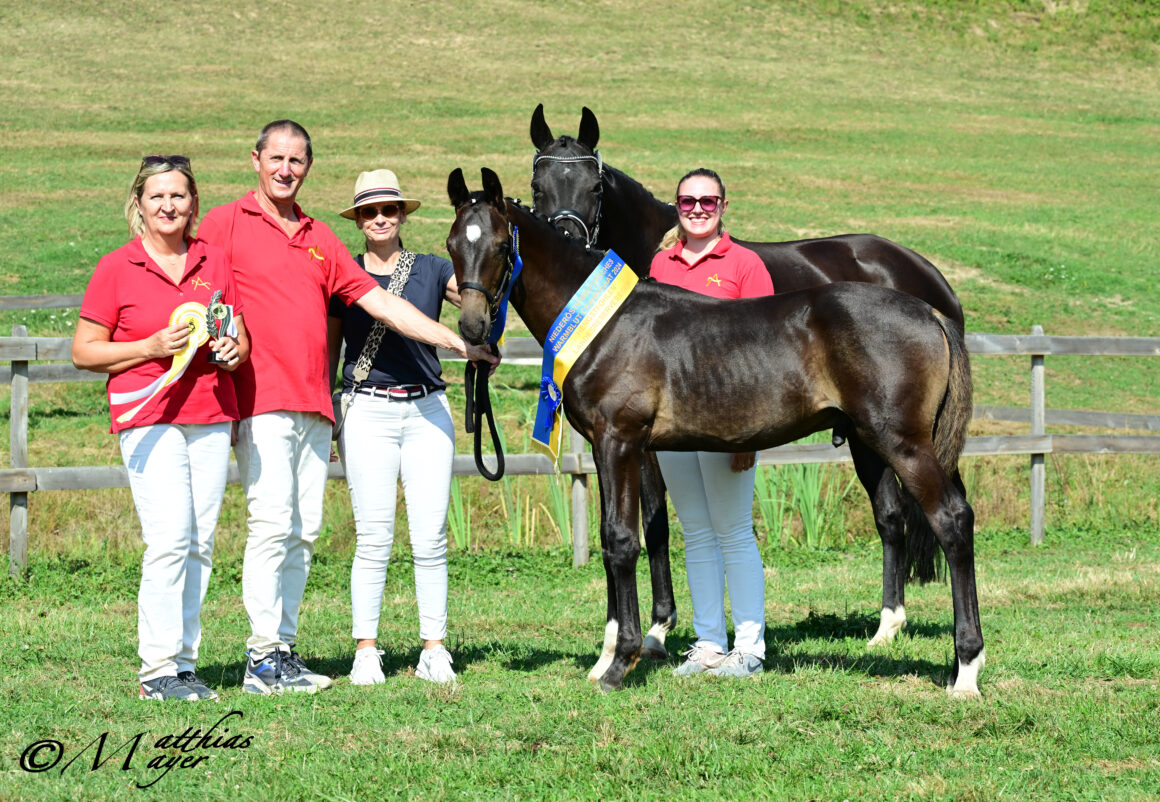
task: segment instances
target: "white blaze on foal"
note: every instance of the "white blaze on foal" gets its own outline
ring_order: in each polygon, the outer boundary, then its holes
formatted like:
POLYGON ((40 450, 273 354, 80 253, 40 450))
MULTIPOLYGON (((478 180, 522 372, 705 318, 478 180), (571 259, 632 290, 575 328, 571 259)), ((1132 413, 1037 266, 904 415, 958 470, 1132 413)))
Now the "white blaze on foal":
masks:
POLYGON ((473 243, 479 240, 482 234, 480 226, 473 224, 466 226, 465 234, 468 241, 473 243))

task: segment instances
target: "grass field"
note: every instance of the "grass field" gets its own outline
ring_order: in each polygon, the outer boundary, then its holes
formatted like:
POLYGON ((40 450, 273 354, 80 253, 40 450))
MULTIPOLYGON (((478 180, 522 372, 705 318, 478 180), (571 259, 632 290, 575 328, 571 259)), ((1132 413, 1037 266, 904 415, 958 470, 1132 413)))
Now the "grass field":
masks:
MULTIPOLYGON (((313 133, 316 162, 299 200, 355 247, 356 230, 340 216, 359 170, 390 166, 425 206, 408 221, 407 246, 440 254, 452 216, 444 196, 448 171, 461 166, 475 187, 480 165, 495 169, 510 194, 529 198, 529 115, 541 101, 554 132, 575 134, 582 105, 599 115, 603 157, 665 198, 689 167, 713 166, 730 187, 730 229, 746 239, 783 239, 868 230, 915 248, 943 269, 963 301, 969 331, 1160 336, 1156 188, 1160 167, 1160 17, 1153 4, 1120 0, 835 0, 663 5, 629 0, 296 4, 278 0, 248 7, 212 0, 175 9, 120 0, 14 0, 0 9, 0 295, 81 292, 99 256, 124 242, 123 197, 142 154, 188 153, 198 175, 203 209, 235 198, 255 185, 247 154, 263 122, 293 116, 313 133)), ((0 582, 0 755, 0 799, 104 799, 142 793, 162 798, 362 799, 368 797, 691 798, 707 792, 751 798, 1160 799, 1157 628, 1160 472, 1154 458, 1089 456, 1048 460, 1048 547, 1026 547, 1027 486, 1025 458, 970 459, 962 465, 979 527, 979 589, 988 654, 981 704, 949 704, 939 685, 951 655, 949 592, 944 585, 911 591, 909 635, 881 655, 862 650, 878 608, 880 551, 860 492, 839 506, 824 550, 778 548, 781 533, 758 530, 766 563, 770 653, 765 676, 750 685, 680 684, 663 667, 641 665, 622 694, 603 698, 582 679, 597 649, 604 594, 600 562, 574 571, 549 520, 545 480, 517 477, 506 491, 477 479, 460 483, 474 524, 471 548, 452 553, 452 639, 463 680, 454 692, 422 687, 410 674, 415 611, 404 536, 388 581, 385 640, 394 677, 370 694, 345 684, 321 697, 257 702, 239 694, 244 619, 238 588, 245 513, 237 487, 228 489, 206 619, 204 673, 223 690, 222 704, 190 710, 142 706, 131 698, 139 536, 127 490, 33 494, 31 579, 0 582), (251 748, 217 752, 197 769, 174 770, 146 791, 156 738, 210 725, 234 709, 231 730, 252 736, 251 748), (65 772, 24 773, 16 761, 34 740, 59 739, 69 756, 108 730, 110 746, 147 732, 130 771, 115 758, 94 772, 88 752, 65 772), (539 530, 514 539, 504 508, 544 503, 539 530)), ((333 483, 303 624, 313 662, 338 677, 350 668, 348 569, 354 534, 345 485, 333 483)), ((29 460, 35 465, 119 464, 100 384, 33 387, 29 460)), ((1153 359, 1049 358, 1048 406, 1156 414, 1160 365, 1153 359)), ((495 390, 511 453, 526 450, 536 371, 503 366, 495 390)), ((974 363, 977 403, 1026 405, 1027 360, 979 357, 974 363)), ((22 323, 33 336, 70 336, 76 310, 0 313, 0 332, 22 323)), ((678 587, 677 649, 691 638, 686 589, 678 587)), ((978 422, 971 433, 1019 433, 1024 426, 978 422)), ((462 385, 450 367, 452 408, 462 414, 462 385)))
MULTIPOLYGON (((891 648, 867 653, 864 644, 875 628, 879 574, 877 549, 785 553, 766 562, 769 651, 763 676, 743 683, 688 681, 671 676, 669 664, 641 663, 619 694, 600 695, 584 678, 598 650, 605 582, 598 562, 577 571, 563 551, 488 552, 452 561, 451 640, 460 681, 453 691, 415 680, 414 604, 409 570, 390 572, 382 619, 388 683, 374 688, 353 687, 345 678, 351 654, 346 556, 321 552, 302 615, 312 665, 340 677, 335 688, 315 697, 253 698, 241 692, 241 645, 248 630, 239 602, 239 561, 219 560, 207 608, 201 672, 221 694, 220 702, 186 706, 147 704, 133 698, 136 563, 103 554, 37 562, 28 586, 0 585, 6 623, 0 633, 0 755, 0 799, 303 799, 430 798, 593 799, 734 797, 752 799, 1149 800, 1160 790, 1160 660, 1154 638, 1160 623, 1160 549, 1157 539, 1079 533, 1033 550, 1018 531, 979 538, 980 599, 988 652, 981 703, 951 702, 943 690, 952 647, 948 588, 933 584, 908 595, 909 627, 891 648), (215 738, 250 737, 250 748, 188 750, 211 759, 189 769, 149 769, 148 762, 182 753, 154 746, 162 736, 209 728, 231 711, 241 712, 217 728, 215 738), (44 739, 60 742, 64 758, 39 775, 20 770, 16 762, 31 745, 44 739), (64 770, 64 765, 106 731, 106 757, 118 746, 125 750, 94 770, 95 745, 64 770), (127 770, 128 741, 145 732, 127 770)), ((692 638, 686 621, 669 641, 675 652, 692 638)), ((677 598, 687 598, 680 571, 677 598)))

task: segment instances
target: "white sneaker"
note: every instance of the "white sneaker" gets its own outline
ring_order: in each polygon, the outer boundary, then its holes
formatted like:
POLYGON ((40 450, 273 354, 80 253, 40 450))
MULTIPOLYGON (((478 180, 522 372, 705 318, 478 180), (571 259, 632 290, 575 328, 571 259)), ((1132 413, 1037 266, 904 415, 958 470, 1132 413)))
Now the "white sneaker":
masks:
POLYGON ((372 647, 362 647, 356 651, 350 675, 351 685, 367 685, 382 684, 386 681, 381 667, 384 651, 372 647))
POLYGON ((727 656, 723 662, 716 667, 708 669, 707 673, 713 676, 741 678, 753 677, 763 672, 763 661, 754 655, 743 653, 733 650, 727 656))
POLYGON ((451 666, 452 658, 450 654, 441 644, 431 649, 423 649, 416 670, 416 676, 422 679, 437 683, 448 683, 456 680, 456 675, 451 666))
POLYGON ((676 676, 693 676, 710 670, 720 666, 727 656, 722 652, 695 644, 684 653, 685 661, 672 672, 676 676))

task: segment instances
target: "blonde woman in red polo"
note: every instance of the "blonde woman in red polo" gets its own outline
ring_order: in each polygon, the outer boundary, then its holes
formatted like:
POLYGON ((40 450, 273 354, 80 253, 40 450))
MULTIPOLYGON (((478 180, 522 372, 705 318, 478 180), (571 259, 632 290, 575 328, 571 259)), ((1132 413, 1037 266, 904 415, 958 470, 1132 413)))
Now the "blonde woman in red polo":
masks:
MULTIPOLYGON (((674 674, 686 676, 702 673, 718 676, 747 677, 762 672, 765 653, 764 632, 764 575, 753 531, 752 506, 755 477, 755 453, 657 452, 661 471, 684 533, 687 575, 693 610, 693 624, 697 639, 674 674), (724 603, 727 585, 735 629, 733 650, 728 649, 724 603)), ((688 173, 678 184, 676 200, 679 224, 666 238, 651 265, 651 278, 717 298, 748 298, 771 294, 775 291, 769 274, 757 254, 732 242, 721 220, 728 204, 723 183, 714 171, 702 168, 688 173)))
POLYGON ((248 359, 249 346, 231 266, 222 251, 190 235, 198 210, 196 183, 187 157, 146 156, 133 182, 125 210, 132 241, 100 260, 85 293, 71 350, 76 367, 107 374, 113 432, 118 436, 145 542, 138 608, 140 698, 154 700, 193 700, 218 698, 195 674, 200 640, 200 612, 212 567, 213 539, 227 476, 231 425, 238 415, 231 372, 248 359), (223 310, 232 306, 233 325, 217 336, 208 332, 207 307, 223 310), (174 312, 194 301, 199 307, 187 307, 174 322, 174 312), (205 346, 198 344, 197 333, 209 338, 205 346))

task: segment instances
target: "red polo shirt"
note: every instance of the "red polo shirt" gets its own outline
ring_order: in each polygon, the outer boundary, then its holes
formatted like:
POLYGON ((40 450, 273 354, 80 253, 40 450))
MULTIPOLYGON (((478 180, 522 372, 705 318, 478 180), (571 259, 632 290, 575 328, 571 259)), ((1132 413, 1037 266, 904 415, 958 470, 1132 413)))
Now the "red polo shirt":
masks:
POLYGON ((728 234, 724 232, 714 247, 695 264, 690 266, 682 256, 683 243, 679 242, 674 246, 655 255, 651 264, 650 276, 659 282, 674 285, 716 298, 729 299, 757 297, 773 294, 774 289, 769 272, 755 251, 733 243, 728 234))
POLYGON ((242 418, 274 410, 316 412, 332 420, 333 415, 328 375, 327 324, 328 303, 333 294, 349 306, 380 285, 357 265, 337 236, 324 224, 309 217, 295 204, 300 226, 291 238, 260 206, 253 191, 237 201, 212 209, 199 225, 198 236, 223 248, 232 262, 240 292, 248 301, 245 323, 251 342, 250 359, 233 374, 242 418))
MULTIPOLYGON (((109 329, 112 342, 143 340, 169 325, 169 317, 178 305, 194 301, 208 306, 215 291, 222 290, 224 303, 232 304, 237 315, 243 313, 232 270, 223 251, 196 238, 189 241, 185 273, 176 285, 146 253, 139 237, 100 259, 84 295, 79 315, 109 329)), ((201 346, 179 381, 164 390, 126 424, 117 423, 116 416, 136 406, 140 401, 112 408, 111 432, 156 423, 211 423, 239 419, 232 374, 208 363, 208 345, 201 346)), ((107 393, 134 392, 148 386, 171 369, 172 356, 147 361, 108 377, 107 393)))

